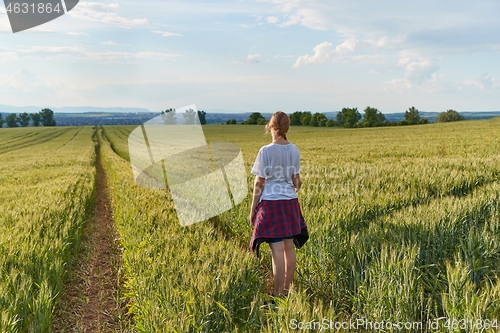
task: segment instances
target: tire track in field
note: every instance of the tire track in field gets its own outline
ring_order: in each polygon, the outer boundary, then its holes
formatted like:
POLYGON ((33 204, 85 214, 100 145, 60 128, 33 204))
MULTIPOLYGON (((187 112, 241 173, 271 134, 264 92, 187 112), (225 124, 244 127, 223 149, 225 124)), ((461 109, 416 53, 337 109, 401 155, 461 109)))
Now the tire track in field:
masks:
POLYGON ((68 144, 79 134, 81 130, 83 130, 84 127, 80 127, 72 137, 66 142, 56 149, 57 150, 63 147, 68 144))
POLYGON ((39 135, 37 134, 28 136, 26 137, 31 139, 26 141, 21 140, 21 142, 17 142, 14 144, 8 145, 4 145, 0 146, 0 155, 7 153, 11 151, 18 150, 28 147, 32 147, 36 145, 42 144, 62 135, 63 135, 69 130, 66 128, 60 128, 62 129, 57 128, 52 130, 47 130, 39 135))
POLYGON ((60 309, 56 315, 54 332, 86 332, 90 333, 113 332, 125 332, 122 326, 127 324, 123 320, 126 309, 126 303, 121 300, 120 272, 121 260, 116 244, 117 237, 112 216, 111 203, 108 191, 105 171, 102 164, 100 153, 100 141, 96 148, 96 188, 94 212, 83 230, 81 252, 74 266, 74 270, 62 296, 60 309))
MULTIPOLYGON (((124 153, 117 149, 113 142, 110 138, 106 133, 105 129, 101 125, 100 129, 101 128, 103 135, 104 138, 106 139, 114 153, 116 154, 125 160, 129 161, 130 159, 125 157, 124 153)), ((126 154, 128 155, 128 151, 126 154)))
POLYGON ((428 205, 433 202, 437 202, 446 198, 453 198, 458 199, 470 196, 473 192, 490 185, 499 181, 498 176, 494 176, 489 179, 475 181, 474 184, 464 186, 460 189, 450 188, 440 192, 438 190, 432 189, 427 197, 418 197, 407 200, 397 200, 382 204, 377 204, 360 213, 357 211, 352 211, 357 215, 354 217, 347 215, 341 221, 341 225, 343 229, 349 232, 356 232, 356 233, 369 227, 370 224, 379 220, 387 216, 391 216, 396 213, 411 207, 415 208, 421 206, 428 205))

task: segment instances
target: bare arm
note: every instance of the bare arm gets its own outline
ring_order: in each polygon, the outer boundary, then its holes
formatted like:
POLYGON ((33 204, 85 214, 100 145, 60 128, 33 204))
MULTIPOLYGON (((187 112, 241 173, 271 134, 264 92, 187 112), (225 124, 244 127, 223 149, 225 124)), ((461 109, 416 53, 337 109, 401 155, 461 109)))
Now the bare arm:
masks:
POLYGON ((300 190, 302 183, 300 179, 300 174, 295 174, 293 175, 292 176, 292 181, 296 192, 298 192, 300 190))
POLYGON ((255 177, 253 195, 252 200, 252 204, 250 212, 250 221, 253 226, 253 221, 255 217, 256 209, 263 191, 266 179, 258 176, 255 177))

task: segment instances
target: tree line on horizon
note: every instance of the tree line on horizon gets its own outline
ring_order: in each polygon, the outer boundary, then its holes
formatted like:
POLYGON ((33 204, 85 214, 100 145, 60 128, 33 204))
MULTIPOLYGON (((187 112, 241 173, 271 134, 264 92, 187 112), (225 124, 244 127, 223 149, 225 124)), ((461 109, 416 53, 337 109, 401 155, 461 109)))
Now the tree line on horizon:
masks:
POLYGON ((5 123, 8 128, 22 127, 26 127, 30 126, 30 122, 33 127, 45 126, 46 127, 52 126, 56 126, 56 122, 54 119, 54 112, 49 109, 43 109, 37 113, 30 113, 24 112, 19 114, 19 116, 15 113, 11 113, 4 118, 0 112, 0 128, 2 128, 5 123))
MULTIPOLYGON (((336 114, 336 119, 328 119, 325 114, 317 112, 313 114, 309 111, 295 111, 289 115, 291 124, 293 126, 332 127, 357 128, 364 127, 395 126, 399 126, 425 124, 429 123, 428 119, 421 116, 418 110, 413 106, 406 111, 404 115, 405 119, 397 122, 387 121, 385 117, 378 109, 369 106, 365 108, 363 117, 359 112, 357 108, 344 108, 336 114)), ((31 125, 35 127, 42 126, 56 126, 56 122, 54 119, 54 112, 49 109, 42 109, 41 112, 28 114, 27 112, 20 113, 18 117, 16 113, 9 114, 4 118, 0 112, 0 129, 5 123, 7 127, 27 127, 31 125)), ((207 124, 206 115, 205 111, 199 111, 189 110, 183 115, 185 124, 207 124)), ((248 119, 239 123, 234 119, 227 120, 226 124, 265 125, 267 121, 260 112, 255 112, 250 115, 248 119)), ((445 112, 440 113, 436 118, 436 122, 449 122, 465 120, 466 119, 455 110, 450 109, 445 112)), ((171 108, 161 112, 162 121, 166 124, 177 124, 176 110, 171 108)))
MULTIPOLYGON (((413 106, 405 111, 404 120, 397 122, 387 121, 384 114, 374 107, 367 106, 364 111, 363 117, 359 112, 357 108, 343 108, 336 116, 336 120, 327 118, 323 113, 317 112, 313 114, 309 111, 296 111, 289 115, 291 126, 335 127, 353 128, 391 126, 402 126, 424 124, 428 124, 429 120, 421 116, 418 110, 413 106)), ((465 118, 452 108, 439 114, 436 119, 436 122, 449 122, 465 120, 465 118)), ((255 112, 250 115, 248 120, 240 123, 246 125, 264 125, 268 122, 259 112, 255 112)), ((226 122, 226 124, 238 124, 234 118, 226 122)))
MULTIPOLYGON (((206 111, 198 110, 196 114, 193 109, 189 109, 183 114, 184 120, 184 124, 199 124, 203 125, 207 123, 206 120, 206 111), (198 117, 195 116, 197 113, 198 117)), ((164 124, 174 125, 177 124, 176 111, 175 109, 171 108, 161 112, 161 117, 164 124)))

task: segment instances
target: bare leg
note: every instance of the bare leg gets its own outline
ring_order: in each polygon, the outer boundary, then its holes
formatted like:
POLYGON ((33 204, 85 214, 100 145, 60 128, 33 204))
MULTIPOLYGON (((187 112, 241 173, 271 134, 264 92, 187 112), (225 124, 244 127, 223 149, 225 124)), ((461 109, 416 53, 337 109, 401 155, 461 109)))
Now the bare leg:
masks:
POLYGON ((274 280, 275 290, 275 296, 282 296, 283 292, 283 289, 285 285, 285 266, 284 253, 285 249, 284 242, 280 241, 281 242, 271 243, 269 244, 272 252, 272 259, 274 280))
POLYGON ((296 258, 295 247, 292 239, 284 239, 284 249, 285 267, 285 271, 284 292, 288 294, 289 287, 293 280, 296 267, 296 258))

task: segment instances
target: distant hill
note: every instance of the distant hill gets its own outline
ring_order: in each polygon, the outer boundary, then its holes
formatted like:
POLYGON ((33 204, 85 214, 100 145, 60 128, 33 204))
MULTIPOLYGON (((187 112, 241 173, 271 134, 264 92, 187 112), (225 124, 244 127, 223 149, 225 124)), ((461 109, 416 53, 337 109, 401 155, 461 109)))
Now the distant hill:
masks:
POLYGON ((56 122, 57 126, 90 126, 113 125, 140 125, 149 120, 159 115, 161 113, 145 112, 128 113, 120 112, 88 112, 84 113, 54 113, 54 119, 56 122))
POLYGON ((150 113, 151 111, 145 108, 137 108, 115 107, 94 107, 90 106, 74 107, 50 107, 28 106, 22 106, 22 107, 0 104, 0 113, 17 113, 17 114, 25 112, 30 113, 35 113, 45 108, 49 108, 56 113, 85 113, 89 112, 98 113, 108 112, 129 113, 145 112, 150 113))

